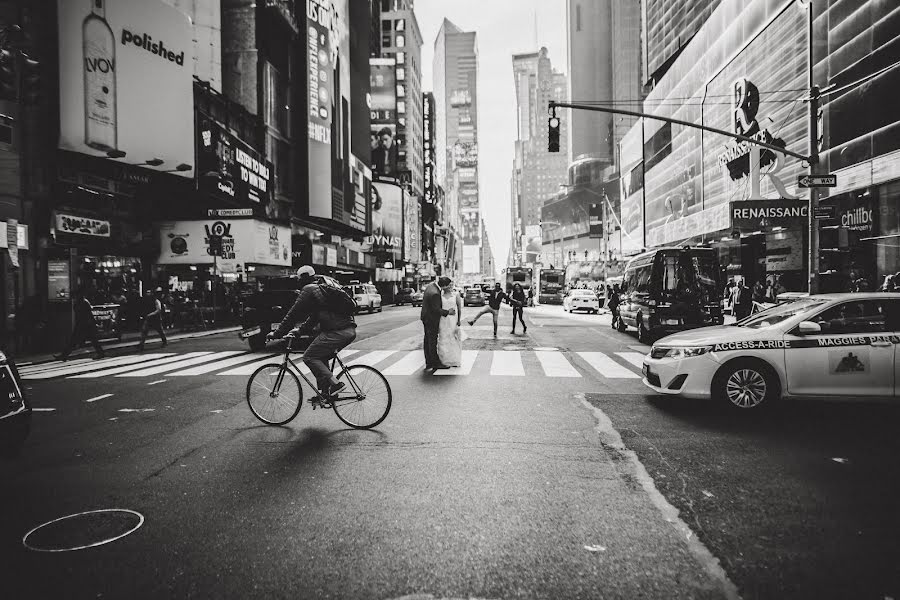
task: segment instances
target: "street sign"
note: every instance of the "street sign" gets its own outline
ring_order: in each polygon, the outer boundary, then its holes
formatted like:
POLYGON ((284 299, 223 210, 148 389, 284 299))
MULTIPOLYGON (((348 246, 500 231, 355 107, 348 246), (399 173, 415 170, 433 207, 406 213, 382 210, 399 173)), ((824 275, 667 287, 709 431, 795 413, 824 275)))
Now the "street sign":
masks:
POLYGON ((830 220, 836 218, 836 205, 823 205, 815 207, 814 218, 818 220, 823 220, 821 219, 830 220))
POLYGON ((801 188, 826 187, 836 187, 837 183, 836 175, 830 174, 825 175, 804 175, 798 176, 798 186, 801 188))

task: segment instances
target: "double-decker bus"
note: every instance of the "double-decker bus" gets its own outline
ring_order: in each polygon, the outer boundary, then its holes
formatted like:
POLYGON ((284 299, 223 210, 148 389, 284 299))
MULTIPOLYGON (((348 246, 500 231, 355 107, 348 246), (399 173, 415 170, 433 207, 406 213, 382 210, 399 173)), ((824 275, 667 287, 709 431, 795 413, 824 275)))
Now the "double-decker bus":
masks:
POLYGON ((565 279, 565 270, 561 269, 541 269, 539 275, 538 301, 542 304, 562 304, 564 291, 565 279))

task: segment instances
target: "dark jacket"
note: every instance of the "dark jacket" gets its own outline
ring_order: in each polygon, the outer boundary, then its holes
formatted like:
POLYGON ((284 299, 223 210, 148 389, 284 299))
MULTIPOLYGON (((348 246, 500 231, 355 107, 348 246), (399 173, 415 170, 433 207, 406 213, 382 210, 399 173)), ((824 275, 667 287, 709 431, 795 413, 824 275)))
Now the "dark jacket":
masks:
POLYGON ((526 294, 524 290, 513 290, 511 298, 520 306, 524 306, 527 302, 527 298, 526 294))
POLYGON ((326 299, 318 284, 314 283, 304 286, 295 302, 284 318, 274 334, 276 338, 281 338, 296 325, 302 323, 306 326, 313 327, 318 324, 321 331, 332 331, 355 328, 356 324, 352 316, 339 314, 330 310, 326 299))
POLYGON ((86 298, 83 297, 76 301, 74 306, 75 326, 78 327, 88 329, 94 329, 96 325, 91 304, 86 298))
POLYGON ((487 292, 487 302, 491 309, 499 310, 501 303, 505 301, 509 304, 513 303, 508 295, 501 290, 495 288, 487 292))
POLYGON ((449 310, 443 309, 442 300, 442 293, 439 287, 434 283, 430 283, 424 291, 420 316, 423 323, 429 324, 433 325, 439 323, 441 317, 445 317, 449 315, 449 310))

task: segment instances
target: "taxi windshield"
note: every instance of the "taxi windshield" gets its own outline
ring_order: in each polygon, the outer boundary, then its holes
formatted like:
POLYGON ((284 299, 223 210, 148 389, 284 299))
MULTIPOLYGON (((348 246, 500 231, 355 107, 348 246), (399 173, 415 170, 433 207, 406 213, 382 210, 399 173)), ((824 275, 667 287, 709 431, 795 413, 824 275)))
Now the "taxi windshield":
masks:
POLYGON ((740 327, 744 327, 754 329, 760 329, 772 326, 791 318, 799 314, 815 310, 825 305, 828 300, 814 299, 807 298, 777 305, 745 319, 735 324, 740 327))

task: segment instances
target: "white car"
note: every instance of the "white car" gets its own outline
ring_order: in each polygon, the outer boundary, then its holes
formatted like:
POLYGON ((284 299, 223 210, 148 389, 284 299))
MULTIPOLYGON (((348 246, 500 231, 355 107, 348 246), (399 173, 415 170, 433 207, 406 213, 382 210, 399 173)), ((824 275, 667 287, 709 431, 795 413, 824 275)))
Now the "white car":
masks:
POLYGON ((599 300, 595 292, 589 289, 571 289, 566 295, 563 300, 563 307, 566 312, 573 312, 576 310, 584 310, 595 313, 599 312, 600 305, 599 300))
POLYGON ((732 325, 707 327, 674 334, 657 341, 643 361, 643 383, 658 393, 700 399, 722 399, 737 409, 752 409, 772 404, 781 397, 900 397, 900 293, 856 293, 816 295, 775 306, 732 325))
POLYGON ((382 312, 382 297, 373 284, 355 284, 343 288, 353 297, 357 304, 358 308, 358 312, 367 311, 370 313, 377 311, 382 312))

